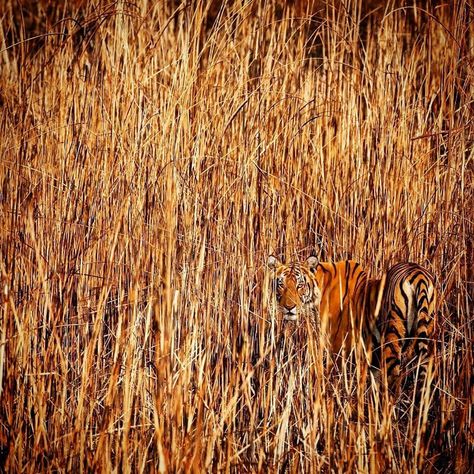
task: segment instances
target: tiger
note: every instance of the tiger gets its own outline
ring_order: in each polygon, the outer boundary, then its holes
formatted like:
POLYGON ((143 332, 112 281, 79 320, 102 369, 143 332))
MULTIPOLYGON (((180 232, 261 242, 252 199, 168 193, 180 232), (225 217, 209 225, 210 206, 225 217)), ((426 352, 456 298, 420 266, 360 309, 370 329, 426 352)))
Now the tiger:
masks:
POLYGON ((337 354, 343 349, 348 353, 358 341, 363 343, 368 365, 373 369, 373 352, 378 351, 380 368, 384 369, 390 391, 394 394, 399 393, 402 358, 410 362, 415 352, 424 374, 429 353, 429 340, 433 335, 436 294, 433 275, 416 263, 400 263, 393 266, 379 279, 369 279, 368 275, 357 262, 350 260, 333 263, 320 262, 313 255, 303 263, 291 263, 287 266, 271 254, 267 265, 274 271, 276 300, 285 320, 296 321, 300 314, 311 313, 318 316, 328 336, 332 351, 337 354))
POLYGON ((367 274, 357 262, 350 260, 333 263, 325 262, 319 262, 317 258, 312 256, 302 263, 293 262, 288 265, 283 264, 277 257, 271 255, 268 260, 268 266, 274 270, 275 277, 274 284, 278 306, 285 321, 297 321, 300 314, 312 313, 319 316, 321 326, 328 337, 331 350, 336 354, 343 350, 349 352, 354 344, 353 335, 358 338, 361 334, 363 321, 359 316, 363 314, 362 306, 365 299, 365 288, 367 280, 367 274))
POLYGON ((367 305, 370 309, 373 341, 373 346, 380 351, 380 368, 384 368, 387 384, 393 394, 399 394, 401 382, 402 360, 408 363, 418 361, 420 365, 420 377, 423 382, 431 350, 431 340, 435 330, 436 310, 436 292, 433 275, 427 270, 418 264, 409 262, 394 264, 386 273, 383 279, 377 280, 369 280, 367 292, 367 305), (374 317, 375 299, 381 294, 380 308, 374 317))

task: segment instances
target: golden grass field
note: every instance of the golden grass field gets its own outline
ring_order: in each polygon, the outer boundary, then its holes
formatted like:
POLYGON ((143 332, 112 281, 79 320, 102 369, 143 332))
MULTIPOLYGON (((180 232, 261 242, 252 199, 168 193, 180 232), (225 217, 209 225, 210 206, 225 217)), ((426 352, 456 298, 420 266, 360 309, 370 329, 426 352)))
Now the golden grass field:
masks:
POLYGON ((343 2, 227 1, 222 8, 206 1, 2 1, 0 11, 0 233, 2 294, 0 328, 0 469, 9 472, 397 472, 469 472, 474 462, 473 284, 474 182, 474 4, 470 1, 343 2), (349 362, 330 373, 314 321, 302 318, 297 324, 280 321, 274 307, 266 261, 270 252, 289 259, 304 259, 314 251, 323 261, 353 258, 376 278, 396 261, 418 261, 437 276, 439 312, 431 383, 417 400, 407 392, 394 404, 375 378, 366 388, 359 383, 359 368, 349 362))

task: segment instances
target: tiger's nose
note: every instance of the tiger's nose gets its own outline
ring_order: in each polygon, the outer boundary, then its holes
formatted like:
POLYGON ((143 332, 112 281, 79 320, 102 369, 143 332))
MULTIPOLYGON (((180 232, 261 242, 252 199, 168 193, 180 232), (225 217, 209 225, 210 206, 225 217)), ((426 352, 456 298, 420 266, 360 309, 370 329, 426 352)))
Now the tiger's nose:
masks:
POLYGON ((285 320, 288 320, 293 321, 297 319, 297 314, 296 305, 294 305, 291 307, 285 306, 284 317, 285 320))

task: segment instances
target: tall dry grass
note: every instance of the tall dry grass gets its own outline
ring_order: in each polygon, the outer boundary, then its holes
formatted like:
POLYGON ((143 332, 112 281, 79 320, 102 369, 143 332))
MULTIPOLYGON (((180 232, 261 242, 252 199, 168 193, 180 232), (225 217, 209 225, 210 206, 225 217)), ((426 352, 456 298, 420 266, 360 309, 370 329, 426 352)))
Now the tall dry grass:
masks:
POLYGON ((16 2, 4 0, 1 11, 0 50, 0 186, 2 309, 0 325, 0 425, 1 465, 5 471, 88 471, 377 472, 390 469, 395 472, 468 472, 473 462, 473 113, 473 5, 470 1, 390 3, 350 1, 336 3, 229 1, 220 9, 215 2, 16 2), (406 398, 391 406, 377 382, 361 388, 358 367, 343 364, 341 373, 330 373, 314 320, 284 325, 274 314, 265 262, 270 252, 302 259, 315 250, 327 261, 353 257, 375 276, 400 259, 417 261, 437 274, 440 302, 435 364, 438 373, 416 403, 406 398))

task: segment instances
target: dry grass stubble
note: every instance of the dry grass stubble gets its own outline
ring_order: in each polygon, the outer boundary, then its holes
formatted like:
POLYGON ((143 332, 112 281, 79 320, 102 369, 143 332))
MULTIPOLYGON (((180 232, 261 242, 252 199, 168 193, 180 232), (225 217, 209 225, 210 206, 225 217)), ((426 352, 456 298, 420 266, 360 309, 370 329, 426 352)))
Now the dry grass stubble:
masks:
POLYGON ((190 470, 351 472, 383 469, 467 472, 473 457, 473 133, 472 4, 463 0, 437 6, 425 1, 399 9, 390 3, 369 15, 357 1, 335 7, 314 2, 312 19, 297 5, 283 2, 237 1, 209 14, 207 3, 141 2, 41 3, 25 6, 5 0, 1 18, 0 79, 0 185, 2 312, 0 327, 0 436, 2 466, 6 471, 186 471, 190 470), (325 350, 312 321, 286 326, 274 317, 264 262, 271 251, 290 257, 306 257, 315 248, 325 260, 355 258, 376 276, 396 261, 411 260, 424 265, 438 276, 441 304, 433 389, 425 391, 419 405, 406 402, 388 412, 378 400, 383 394, 374 383, 368 393, 358 383, 358 369, 345 364, 341 374, 331 374, 323 362, 325 350))

